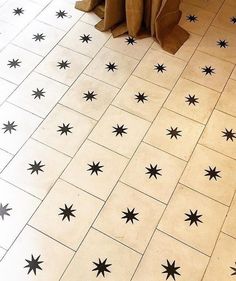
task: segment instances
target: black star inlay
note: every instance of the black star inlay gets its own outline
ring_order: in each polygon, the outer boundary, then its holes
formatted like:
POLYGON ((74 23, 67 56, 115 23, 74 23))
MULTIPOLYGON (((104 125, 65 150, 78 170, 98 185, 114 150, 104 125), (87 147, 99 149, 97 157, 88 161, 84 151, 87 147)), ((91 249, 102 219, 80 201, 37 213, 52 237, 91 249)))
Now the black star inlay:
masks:
POLYGON ((93 40, 91 40, 92 38, 89 33, 88 35, 83 34, 83 36, 80 36, 80 41, 81 39, 82 43, 87 42, 85 43, 90 43, 88 42, 93 40))
POLYGON ((68 14, 64 9, 63 11, 61 10, 57 11, 56 14, 57 18, 62 18, 67 17, 67 13, 68 14))
POLYGON ((16 122, 14 121, 12 122, 8 121, 7 124, 3 123, 4 128, 3 126, 2 130, 5 130, 4 133, 9 132, 11 135, 12 131, 16 131, 16 128, 15 127, 19 126, 14 124, 16 122))
POLYGON ((191 104, 195 106, 197 102, 198 103, 200 102, 198 100, 200 99, 194 96, 196 95, 191 96, 190 94, 189 96, 184 98, 186 98, 186 99, 185 103, 186 101, 190 106, 191 104))
POLYGON ((234 130, 232 129, 229 130, 225 128, 225 131, 222 131, 223 135, 222 137, 225 137, 227 142, 230 138, 231 141, 234 141, 234 138, 236 138, 236 133, 232 131, 234 130))
POLYGON ((163 64, 159 64, 159 63, 156 65, 154 65, 154 70, 157 70, 158 74, 159 72, 164 73, 162 72, 166 71, 166 66, 163 64))
POLYGON ((62 62, 58 62, 57 68, 58 66, 60 69, 64 68, 62 69, 70 68, 70 66, 68 65, 72 64, 68 62, 68 60, 63 61, 65 60, 60 61, 62 62))
POLYGON ((174 260, 172 264, 171 265, 168 259, 167 261, 167 265, 163 265, 162 263, 162 267, 166 268, 164 269, 166 270, 162 272, 163 274, 166 273, 167 275, 166 279, 167 281, 169 277, 172 277, 175 281, 176 279, 175 280, 175 275, 177 275, 181 276, 181 274, 176 270, 180 269, 180 267, 176 267, 175 265, 175 261, 174 260))
POLYGON ((58 126, 59 128, 60 129, 56 131, 61 133, 59 134, 61 135, 65 134, 67 136, 68 133, 72 133, 71 130, 73 127, 70 127, 70 123, 69 122, 66 126, 63 122, 63 125, 62 126, 58 126))
POLYGON ((129 37, 125 38, 125 43, 126 41, 127 45, 133 45, 137 43, 136 39, 134 37, 128 36, 129 37))
POLYGON ((87 171, 91 171, 91 176, 94 172, 97 176, 98 174, 98 172, 102 172, 104 171, 100 169, 104 167, 105 166, 100 165, 100 161, 95 164, 94 160, 92 164, 88 164, 89 168, 90 167, 87 171))
POLYGON ((113 71, 118 70, 118 65, 117 65, 113 62, 114 63, 108 62, 110 63, 106 64, 106 68, 108 72, 110 71, 115 72, 113 71))
POLYGON ((206 66, 202 68, 200 69, 202 69, 202 73, 206 73, 204 74, 206 75, 210 74, 209 75, 215 74, 215 68, 213 68, 210 66, 206 66))
POLYGON ((194 15, 191 15, 191 14, 187 16, 186 17, 189 22, 194 22, 194 24, 197 20, 198 22, 198 17, 194 15))
POLYGON ((110 272, 108 273, 112 272, 107 268, 109 267, 113 264, 106 264, 107 260, 107 258, 102 262, 100 258, 99 257, 99 261, 98 263, 94 262, 92 263, 97 266, 95 267, 97 268, 95 268, 91 271, 97 271, 97 273, 96 277, 97 277, 101 274, 102 274, 104 278, 105 276, 105 272, 110 272))
POLYGON ((98 95, 94 93, 94 91, 89 92, 91 91, 86 92, 88 93, 84 93, 84 97, 83 98, 87 100, 85 101, 91 100, 89 101, 94 101, 92 100, 97 98, 94 96, 98 95))
POLYGON ((220 48, 227 48, 229 45, 227 41, 225 40, 219 40, 218 39, 217 44, 220 48))
POLYGON ((122 138, 123 134, 127 134, 126 130, 129 128, 125 128, 124 125, 119 126, 118 123, 116 127, 113 126, 114 131, 112 131, 112 133, 116 133, 116 136, 120 135, 122 138))
POLYGON ((8 208, 9 203, 8 205, 7 203, 4 207, 1 202, 0 204, 0 215, 2 219, 3 220, 4 220, 4 216, 10 216, 9 211, 13 210, 11 209, 13 208, 8 208))
POLYGON ((148 101, 147 97, 149 96, 147 96, 143 93, 138 92, 138 94, 135 94, 135 98, 137 101, 137 103, 141 102, 144 103, 144 101, 148 101))
POLYGON ((19 15, 24 14, 24 12, 23 8, 15 8, 17 9, 13 9, 13 14, 16 15, 21 16, 19 15))
POLYGON ((28 273, 29 274, 32 270, 36 276, 36 271, 37 269, 42 270, 42 268, 40 266, 41 263, 43 263, 43 261, 39 261, 40 255, 35 259, 33 255, 31 255, 31 260, 29 260, 25 259, 25 260, 28 264, 23 268, 29 268, 28 273))
POLYGON ((41 161, 40 161, 37 163, 34 159, 34 164, 30 164, 29 162, 29 164, 31 167, 26 170, 31 170, 31 173, 32 175, 35 171, 38 176, 39 171, 44 172, 42 169, 42 167, 46 166, 45 165, 41 165, 41 161))
MULTIPOLYGON (((229 268, 233 270, 233 273, 232 271, 231 276, 236 275, 236 267, 231 267, 229 268)), ((235 264, 236 266, 236 261, 235 264)))
POLYGON ((64 203, 65 207, 64 208, 60 208, 60 209, 62 212, 57 215, 63 215, 62 222, 65 218, 69 219, 67 220, 70 221, 70 217, 74 217, 76 216, 72 213, 76 211, 76 209, 72 209, 73 205, 73 203, 69 208, 66 203, 65 205, 64 203))
POLYGON ((36 90, 32 90, 33 94, 31 95, 34 96, 34 99, 39 98, 37 99, 41 99, 41 97, 45 97, 45 95, 43 95, 47 92, 44 92, 44 88, 43 87, 40 91, 38 88, 36 90))
POLYGON ((122 211, 122 213, 125 215, 121 218, 124 219, 126 219, 126 223, 128 223, 130 220, 133 225, 134 221, 135 220, 139 221, 138 218, 135 217, 140 213, 134 213, 135 208, 134 208, 130 211, 129 207, 128 209, 127 207, 127 212, 122 211))
POLYGON ((176 138, 174 139, 178 139, 179 136, 183 136, 179 133, 183 132, 177 129, 179 128, 177 127, 174 129, 172 126, 171 129, 167 129, 168 133, 165 135, 170 135, 171 140, 174 136, 176 138))
POLYGON ((161 172, 160 174, 159 172, 163 169, 158 169, 157 167, 157 163, 154 167, 151 163, 150 166, 151 167, 144 167, 149 171, 145 173, 148 174, 149 174, 149 178, 151 178, 153 175, 157 180, 157 175, 162 176, 161 172))
POLYGON ((15 67, 13 68, 20 67, 20 64, 23 62, 19 61, 19 59, 14 60, 16 59, 11 59, 13 60, 8 60, 8 64, 7 64, 10 68, 15 67))
POLYGON ((188 217, 184 220, 186 221, 190 221, 190 227, 194 222, 196 226, 198 226, 198 222, 203 223, 199 218, 203 216, 201 215, 196 214, 198 213, 198 210, 196 210, 193 214, 192 210, 190 210, 190 214, 185 213, 185 215, 188 217))
POLYGON ((234 16, 230 18, 230 22, 233 24, 236 24, 236 17, 234 16))
POLYGON ((33 34, 33 39, 32 37, 33 40, 41 42, 39 41, 44 40, 45 40, 46 34, 45 36, 42 32, 41 34, 37 33, 38 34, 33 34))
POLYGON ((209 167, 208 171, 207 169, 204 170, 208 173, 204 175, 207 176, 209 176, 209 180, 211 180, 213 177, 217 182, 217 177, 221 178, 222 177, 218 174, 222 171, 217 171, 215 166, 213 169, 209 166, 209 167))

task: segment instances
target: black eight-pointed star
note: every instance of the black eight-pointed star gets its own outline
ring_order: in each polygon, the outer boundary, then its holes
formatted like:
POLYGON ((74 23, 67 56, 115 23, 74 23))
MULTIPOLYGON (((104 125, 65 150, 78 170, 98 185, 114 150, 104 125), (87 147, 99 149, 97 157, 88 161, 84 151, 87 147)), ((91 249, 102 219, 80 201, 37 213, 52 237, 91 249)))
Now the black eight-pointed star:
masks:
POLYGON ((155 177, 155 179, 157 179, 157 175, 161 176, 163 175, 159 172, 163 169, 158 169, 157 167, 157 163, 154 167, 151 163, 150 166, 151 167, 145 167, 147 170, 146 174, 149 174, 149 178, 155 177))
POLYGON ((70 217, 76 217, 73 213, 77 210, 75 209, 71 209, 73 208, 73 204, 69 207, 68 208, 67 204, 64 204, 65 207, 63 208, 59 208, 62 212, 57 215, 62 216, 63 216, 62 220, 63 222, 66 217, 68 221, 70 221, 70 217))
POLYGON ((215 68, 212 68, 212 66, 207 66, 200 68, 202 69, 202 73, 206 73, 204 74, 206 75, 210 74, 209 75, 215 74, 215 68))
POLYGON ((88 35, 83 34, 83 36, 80 36, 80 41, 81 39, 82 43, 87 42, 85 43, 90 43, 88 42, 93 40, 91 40, 92 38, 89 33, 88 35))
POLYGON ((16 15, 21 16, 19 15, 24 14, 24 12, 23 8, 15 8, 17 9, 13 9, 13 14, 16 15))
POLYGON ((225 128, 225 131, 222 131, 223 135, 224 136, 221 136, 226 138, 226 141, 231 140, 233 143, 234 139, 235 137, 236 139, 236 133, 232 131, 234 130, 232 129, 229 130, 225 128))
POLYGON ((11 209, 13 208, 8 208, 9 203, 8 205, 7 203, 4 207, 1 202, 0 204, 0 215, 2 219, 3 220, 4 220, 4 216, 10 216, 9 211, 13 210, 11 209))
POLYGON ((180 130, 179 131, 177 126, 175 129, 171 126, 171 128, 169 129, 165 129, 169 132, 165 135, 170 135, 171 140, 174 136, 176 140, 177 139, 178 139, 179 136, 183 136, 179 133, 183 132, 180 130))
POLYGON ((20 67, 20 65, 22 62, 18 60, 20 59, 11 59, 13 60, 8 60, 8 64, 7 64, 10 68, 15 67, 13 68, 20 67))
POLYGON ((45 36, 42 32, 41 34, 37 33, 38 34, 33 34, 33 35, 32 39, 36 41, 35 42, 39 41, 40 42, 43 40, 45 40, 46 34, 45 36))
POLYGON ((116 134, 116 136, 120 135, 122 138, 123 134, 127 134, 126 130, 129 128, 125 128, 124 125, 124 124, 120 126, 121 125, 116 124, 118 125, 115 127, 113 126, 114 131, 111 132, 116 134))
POLYGON ((70 64, 72 64, 68 62, 68 60, 63 61, 65 60, 60 61, 62 62, 58 62, 57 67, 59 67, 59 69, 61 69, 64 68, 62 69, 70 68, 70 64))
POLYGON ((3 126, 5 126, 1 129, 4 130, 5 130, 4 133, 9 132, 11 135, 12 131, 16 131, 16 128, 15 127, 19 126, 15 124, 14 125, 15 121, 11 122, 9 121, 8 120, 6 125, 4 122, 3 126))
POLYGON ((100 161, 95 164, 94 160, 92 164, 87 164, 90 168, 86 171, 91 171, 91 174, 89 175, 93 175, 95 173, 97 176, 98 174, 98 172, 102 172, 104 171, 100 169, 104 167, 105 166, 100 165, 100 161))
POLYGON ((190 223, 190 227, 194 222, 197 227, 198 225, 199 221, 201 223, 203 223, 199 218, 203 216, 198 214, 198 210, 195 210, 194 214, 191 209, 190 212, 191 213, 186 213, 184 214, 188 217, 184 220, 187 221, 191 222, 190 223))
POLYGON ((90 92, 89 90, 88 92, 83 94, 85 96, 83 98, 87 100, 85 101, 90 101, 88 100, 93 101, 93 99, 96 99, 97 94, 93 93, 95 92, 93 91, 90 92))
POLYGON ((45 97, 45 95, 43 95, 47 92, 44 92, 44 88, 43 87, 40 91, 39 88, 35 89, 37 90, 32 90, 33 94, 32 92, 32 96, 34 96, 34 99, 39 98, 37 99, 41 99, 41 97, 45 97))
POLYGON ((29 260, 25 259, 25 260, 28 264, 25 266, 23 267, 25 268, 29 268, 28 273, 29 275, 32 270, 36 276, 37 272, 37 269, 42 270, 41 266, 40 265, 42 262, 43 264, 43 261, 39 261, 40 255, 35 259, 33 255, 31 253, 31 260, 29 260))
POLYGON ((154 70, 158 71, 157 72, 157 73, 161 72, 162 74, 165 70, 166 72, 166 66, 163 64, 159 64, 159 63, 155 65, 154 66, 154 70))
POLYGON ((38 176, 39 171, 44 172, 42 169, 42 167, 46 166, 42 164, 41 166, 41 161, 40 161, 37 163, 34 159, 34 164, 30 164, 29 162, 30 168, 26 169, 29 170, 31 170, 31 174, 33 174, 35 171, 38 176))
POLYGON ((107 260, 107 258, 102 262, 100 258, 99 257, 99 261, 98 263, 94 262, 93 263, 96 267, 91 271, 97 271, 97 273, 96 277, 98 277, 101 273, 104 278, 105 276, 105 272, 107 272, 111 273, 111 271, 107 268, 109 267, 113 264, 106 264, 107 260))
POLYGON ((167 265, 162 264, 162 267, 164 267, 165 271, 161 272, 164 274, 167 274, 166 280, 170 279, 168 278, 171 277, 174 279, 172 280, 177 280, 175 279, 175 275, 177 275, 181 276, 181 275, 178 271, 179 268, 180 270, 180 267, 176 267, 175 264, 175 259, 172 263, 172 264, 170 263, 168 259, 167 260, 167 265))
POLYGON ((144 103, 144 101, 148 101, 147 97, 149 96, 147 96, 143 93, 138 92, 138 94, 135 94, 135 98, 137 101, 137 103, 141 102, 144 103))
POLYGON ((190 22, 196 23, 194 22, 198 21, 198 17, 193 14, 194 15, 191 14, 189 15, 188 16, 187 14, 186 19, 190 22))
MULTIPOLYGON (((236 275, 236 267, 231 267, 229 268, 233 270, 233 273, 232 271, 231 276, 236 275)), ((236 266, 236 261, 235 264, 236 266)))
POLYGON ((222 177, 218 174, 222 171, 217 171, 215 166, 213 169, 209 166, 209 167, 208 171, 207 169, 204 170, 208 173, 204 175, 207 176, 209 176, 209 180, 211 180, 213 177, 217 182, 217 177, 221 178, 222 177))
POLYGON ((236 17, 234 16, 230 18, 230 22, 233 24, 236 24, 236 17))
POLYGON ((200 102, 198 100, 200 99, 194 96, 196 95, 191 96, 189 93, 188 97, 184 97, 186 98, 185 102, 189 104, 190 106, 191 104, 195 106, 197 102, 198 103, 200 102))
POLYGON ((136 39, 134 37, 128 36, 129 37, 125 38, 125 43, 126 41, 127 45, 133 45, 137 43, 136 39))
POLYGON ((64 10, 63 11, 61 10, 57 11, 56 14, 57 18, 62 18, 62 20, 65 16, 66 18, 68 13, 64 10))
POLYGON ((221 39, 217 41, 217 45, 221 48, 227 48, 229 45, 227 41, 225 40, 221 40, 221 39))
POLYGON ((126 223, 128 223, 130 220, 133 225, 134 221, 135 220, 139 221, 139 219, 135 217, 140 213, 134 213, 135 209, 134 207, 131 211, 128 207, 127 209, 127 212, 122 211, 122 213, 125 215, 121 218, 124 219, 126 219, 126 223))
POLYGON ((110 63, 106 64, 106 68, 104 69, 107 69, 108 73, 110 71, 115 72, 113 71, 118 70, 118 65, 117 65, 113 62, 114 63, 108 62, 110 63))
POLYGON ((61 135, 65 134, 67 136, 68 133, 72 133, 71 130, 72 129, 74 128, 72 127, 70 127, 70 123, 69 122, 66 126, 63 122, 63 125, 62 126, 58 126, 59 129, 56 131, 61 133, 59 134, 61 135))

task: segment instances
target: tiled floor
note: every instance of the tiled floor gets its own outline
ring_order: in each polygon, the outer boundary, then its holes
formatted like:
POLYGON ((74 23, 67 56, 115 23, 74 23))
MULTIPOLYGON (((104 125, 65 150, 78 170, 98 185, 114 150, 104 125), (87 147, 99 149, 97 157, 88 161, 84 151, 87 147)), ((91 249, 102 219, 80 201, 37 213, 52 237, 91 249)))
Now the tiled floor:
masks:
POLYGON ((73 8, 75 0, 0 0, 0 279, 4 281, 90 281, 94 280, 127 281, 236 281, 236 41, 236 0, 182 0, 181 7, 183 12, 180 24, 191 33, 191 37, 175 55, 171 55, 162 50, 152 38, 137 39, 124 36, 114 39, 109 32, 102 33, 93 28, 99 19, 92 13, 85 14, 73 8))

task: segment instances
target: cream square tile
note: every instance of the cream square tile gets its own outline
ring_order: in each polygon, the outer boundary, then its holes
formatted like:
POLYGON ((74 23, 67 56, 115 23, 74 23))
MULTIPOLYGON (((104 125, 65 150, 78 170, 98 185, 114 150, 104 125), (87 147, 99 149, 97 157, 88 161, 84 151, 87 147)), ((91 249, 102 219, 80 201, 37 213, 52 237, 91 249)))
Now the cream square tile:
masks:
POLYGON ((224 224, 223 229, 222 231, 226 233, 235 238, 236 238, 236 224, 235 220, 236 208, 236 196, 234 196, 234 198, 231 204, 231 206, 227 215, 227 217, 224 224))
POLYGON ((141 61, 137 68, 134 72, 134 76, 135 75, 146 80, 168 89, 172 89, 172 88, 178 79, 182 72, 186 64, 185 62, 179 59, 172 56, 166 54, 161 51, 150 49, 141 61))
POLYGON ((57 82, 37 73, 32 72, 27 78, 15 91, 7 100, 14 104, 19 106, 24 109, 44 118, 53 108, 58 101, 64 94, 68 89, 68 87, 62 84, 57 82))
POLYGON ((0 263, 1 261, 4 257, 5 253, 6 255, 6 250, 2 248, 0 248, 0 263))
POLYGON ((2 104, 13 91, 14 91, 16 87, 17 86, 5 80, 0 78, 0 89, 1 93, 0 98, 0 104, 2 104))
POLYGON ((212 115, 208 123, 200 140, 201 144, 228 156, 236 159, 236 118, 216 110, 212 114, 212 115))
POLYGON ((74 257, 72 261, 64 274, 61 279, 61 281, 69 281, 86 280, 93 281, 106 278, 106 280, 116 281, 125 280, 130 280, 140 259, 141 256, 137 253, 95 230, 91 229, 79 250, 74 257), (102 263, 105 265, 101 268, 102 263))
MULTIPOLYGON (((0 34, 0 50, 4 48, 17 34, 18 32, 18 28, 14 26, 13 25, 6 22, 0 20, 1 31, 0 34)), ((1 9, 0 12, 1 14, 1 9)))
POLYGON ((233 72, 232 73, 231 78, 235 80, 236 80, 236 67, 235 67, 233 72))
POLYGON ((106 200, 119 178, 128 163, 127 159, 109 150, 90 141, 86 141, 79 150, 63 174, 61 178, 92 194, 104 200, 106 200))
POLYGON ((33 217, 30 221, 29 224, 58 241, 76 251, 83 239, 98 213, 103 205, 103 202, 73 186, 61 180, 59 180, 54 186, 33 217), (46 216, 48 220, 44 220, 46 216), (47 224, 49 220, 51 224, 47 224))
POLYGON ((0 6, 1 6, 8 0, 0 0, 0 6))
POLYGON ((94 126, 96 122, 95 121, 61 105, 57 105, 53 110, 43 122, 34 134, 33 137, 43 143, 44 143, 53 148, 70 156, 73 156, 87 137, 94 126))
POLYGON ((228 210, 227 207, 204 196, 199 193, 181 185, 178 185, 166 209, 157 228, 164 232, 198 250, 205 254, 210 256, 213 250, 220 231, 228 210))
POLYGON ((204 128, 203 125, 182 116, 166 109, 161 109, 155 120, 152 125, 144 139, 144 141, 174 155, 175 156, 187 161, 190 157, 199 138, 204 128))
POLYGON ((80 19, 80 21, 82 21, 91 25, 95 25, 102 19, 100 18, 93 12, 86 12, 80 19))
POLYGON ((233 280, 236 270, 235 259, 236 243, 235 239, 232 238, 224 234, 220 234, 220 236, 213 254, 205 274, 203 281, 209 281, 216 280, 214 281, 229 280, 233 280))
POLYGON ((37 54, 42 56, 46 56, 49 51, 55 46, 62 37, 64 34, 64 32, 60 30, 38 21, 34 21, 29 25, 14 39, 13 43, 30 51, 37 54))
POLYGON ((98 31, 95 27, 83 22, 79 21, 75 25, 66 35, 62 40, 61 39, 60 45, 71 49, 75 51, 90 57, 93 58, 109 38, 111 33, 107 32, 102 32, 98 31))
POLYGON ((8 181, 26 191, 41 199, 43 199, 48 192, 51 188, 58 177, 69 162, 70 158, 34 140, 29 140, 24 146, 21 150, 4 170, 1 175, 2 178, 8 181))
POLYGON ((122 176, 121 181, 148 195, 153 197, 165 203, 168 202, 183 171, 185 166, 185 162, 166 153, 148 145, 144 143, 142 143, 136 152, 134 156, 130 162, 127 168, 122 176))
POLYGON ((106 112, 100 120, 88 138, 126 157, 130 158, 133 154, 144 136, 150 125, 150 123, 144 120, 129 113, 119 109, 111 105, 106 112))
POLYGON ((215 15, 215 14, 210 11, 209 10, 209 9, 205 10, 198 7, 197 6, 185 3, 181 3, 180 9, 182 12, 182 16, 180 20, 180 26, 192 33, 195 33, 199 35, 204 35, 204 34, 208 28, 212 21, 215 15))
POLYGON ((181 183, 194 189, 197 191, 226 205, 230 205, 232 199, 235 191, 236 181, 236 174, 231 172, 234 171, 236 167, 236 161, 229 158, 198 144, 186 168, 180 181, 181 183))
POLYGON ((60 46, 56 46, 52 51, 42 62, 36 69, 36 71, 60 82, 70 86, 74 82, 90 61, 90 59, 85 56, 60 46))
POLYGON ((150 281, 162 280, 166 280, 172 277, 171 280, 193 281, 197 281, 201 280, 208 262, 208 257, 198 252, 174 239, 161 232, 156 231, 138 268, 134 276, 133 281, 141 281, 145 280, 150 281))
POLYGON ((121 183, 118 183, 99 215, 94 225, 94 227, 133 249, 141 253, 143 253, 151 237, 164 210, 165 205, 121 183))
POLYGON ((185 79, 180 78, 171 93, 164 105, 167 108, 187 117, 201 123, 206 124, 219 98, 220 94, 217 92, 193 82, 185 79))
POLYGON ((169 93, 169 91, 139 78, 134 76, 131 76, 121 90, 113 102, 114 105, 129 112, 149 121, 153 121, 153 120, 167 97, 169 93))
POLYGON ((0 265, 0 270, 3 276, 7 276, 8 280, 14 281, 25 280, 36 280, 41 281, 46 280, 55 281, 59 280, 59 279, 69 262, 72 257, 74 252, 39 232, 31 227, 27 226, 23 231, 19 237, 2 261, 0 265), (12 269, 12 265, 14 265, 14 270, 12 269))
POLYGON ((213 26, 209 28, 209 29, 203 38, 198 48, 198 50, 204 52, 222 59, 226 60, 235 64, 236 62, 236 41, 235 34, 227 32, 225 30, 217 28, 213 26))
POLYGON ((0 219, 1 223, 0 242, 0 246, 6 249, 8 249, 20 233, 40 203, 41 201, 31 196, 17 188, 6 182, 0 179, 1 190, 0 188, 0 211, 1 215, 0 219))
POLYGON ((116 87, 121 88, 133 71, 139 61, 114 51, 107 48, 102 48, 84 72, 89 75, 93 77, 103 81, 116 87))
POLYGON ((0 141, 0 148, 1 148, 13 154, 15 154, 22 146, 38 127, 42 119, 34 115, 15 106, 8 103, 4 103, 0 108, 0 121, 1 127, 0 136, 1 134, 0 141))
POLYGON ((216 13, 219 9, 224 1, 225 0, 183 0, 184 3, 191 4, 195 5, 204 9, 208 11, 210 11, 216 13))
POLYGON ((14 156, 9 153, 5 151, 0 149, 0 173, 10 161, 12 158, 14 156))
POLYGON ((118 89, 100 81, 89 76, 82 74, 75 82, 60 101, 64 105, 68 107, 84 114, 96 120, 100 119, 100 118, 108 107, 111 102, 114 98, 118 92, 118 89))
POLYGON ((0 77, 4 78, 7 80, 16 84, 20 84, 29 74, 34 68, 38 65, 42 58, 39 56, 31 53, 21 48, 12 45, 8 45, 0 54, 0 77))
POLYGON ((217 104, 216 108, 222 111, 232 115, 236 117, 236 95, 235 91, 236 87, 236 81, 230 79, 226 85, 222 94, 217 104))
POLYGON ((233 69, 234 65, 230 63, 204 53, 197 51, 193 56, 190 61, 183 73, 183 77, 203 85, 217 91, 221 92, 223 89, 233 69))

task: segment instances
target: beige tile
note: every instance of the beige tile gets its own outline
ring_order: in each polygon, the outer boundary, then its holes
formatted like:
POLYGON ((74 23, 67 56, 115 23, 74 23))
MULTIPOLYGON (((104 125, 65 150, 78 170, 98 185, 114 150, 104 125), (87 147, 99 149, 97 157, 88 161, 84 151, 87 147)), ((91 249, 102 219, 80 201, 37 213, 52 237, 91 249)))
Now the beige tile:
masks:
POLYGON ((172 88, 181 74, 186 64, 184 61, 156 50, 150 49, 144 57, 134 72, 134 75, 158 85, 164 87, 168 89, 172 89, 172 88))
POLYGON ((236 80, 236 67, 235 67, 233 72, 232 73, 231 78, 235 80, 236 80))
POLYGON ((204 53, 197 51, 193 56, 190 61, 182 75, 183 77, 215 90, 221 92, 223 89, 233 69, 234 65, 230 63, 204 53))
POLYGON ((233 0, 225 0, 225 4, 229 5, 236 6, 236 2, 233 0))
POLYGON ((5 151, 0 149, 0 173, 10 161, 12 159, 13 155, 5 151))
POLYGON ((185 162, 166 153, 144 143, 142 143, 136 152, 134 156, 130 162, 121 179, 121 181, 148 195, 153 197, 165 203, 167 203, 172 194, 177 183, 183 171, 185 166, 185 162))
POLYGON ((165 205, 121 183, 118 183, 99 215, 94 225, 94 227, 133 249, 141 253, 143 253, 150 239, 165 208, 165 205))
POLYGON ((91 228, 82 245, 74 257, 72 261, 64 274, 61 279, 61 281, 67 281, 88 280, 92 281, 105 279, 111 281, 130 280, 141 257, 141 255, 122 245, 112 239, 97 231, 91 228), (101 272, 97 270, 97 263, 99 266, 99 262, 105 264, 107 271, 101 272))
POLYGON ((16 87, 16 85, 5 80, 0 78, 1 91, 0 100, 0 104, 2 104, 12 93, 15 89, 16 87))
POLYGON ((236 167, 236 161, 229 158, 198 144, 185 170, 183 175, 180 180, 180 182, 211 198, 229 206, 235 192, 236 180, 236 174, 231 172, 234 171, 236 167))
POLYGON ((208 120, 213 110, 220 95, 219 93, 210 89, 188 80, 180 78, 176 85, 173 89, 164 106, 169 109, 187 117, 201 123, 205 124, 208 120))
POLYGON ((144 141, 173 155, 187 161, 190 157, 193 150, 204 128, 203 125, 182 116, 166 109, 161 109, 144 139, 144 141))
POLYGON ((226 215, 228 210, 227 207, 192 190, 182 185, 178 185, 170 201, 158 226, 160 230, 183 242, 209 256, 211 255, 226 215))
POLYGON ((167 97, 169 93, 169 91, 160 87, 156 85, 143 80, 135 76, 131 76, 121 90, 113 102, 114 105, 138 116, 149 121, 153 121, 153 120, 167 97))
POLYGON ((216 108, 222 111, 232 115, 236 117, 236 95, 235 91, 236 85, 236 81, 230 79, 226 85, 222 94, 217 104, 216 108))
POLYGON ((149 281, 164 280, 171 278, 170 280, 195 281, 201 280, 208 262, 208 257, 183 244, 167 235, 161 232, 156 231, 138 268, 132 281, 141 281, 145 280, 149 281), (164 266, 168 265, 167 260, 169 263, 169 274, 165 272, 167 270, 164 266), (175 269, 171 268, 175 267, 175 269))
POLYGON ((99 18, 94 12, 86 12, 80 19, 80 21, 87 23, 91 25, 96 25, 100 20, 101 22, 101 18, 99 18))
POLYGON ((6 250, 2 248, 0 248, 0 261, 1 261, 6 253, 6 250))
POLYGON ((216 110, 215 110, 212 115, 208 123, 200 140, 200 143, 210 148, 228 156, 236 159, 236 118, 216 110))
POLYGON ((129 113, 119 109, 111 105, 106 112, 100 120, 88 138, 114 151, 127 157, 132 157, 133 154, 144 136, 150 125, 150 123, 144 120, 129 113))
POLYGON ((214 12, 215 13, 217 12, 224 1, 225 0, 183 0, 184 3, 191 4, 195 5, 204 9, 208 11, 214 12))
POLYGON ((19 31, 17 27, 11 24, 4 21, 0 20, 1 29, 0 38, 0 50, 1 50, 16 36, 19 31))
POLYGON ((236 209, 236 196, 234 196, 234 198, 232 202, 223 227, 222 231, 235 238, 236 238, 236 223, 235 219, 236 209))

